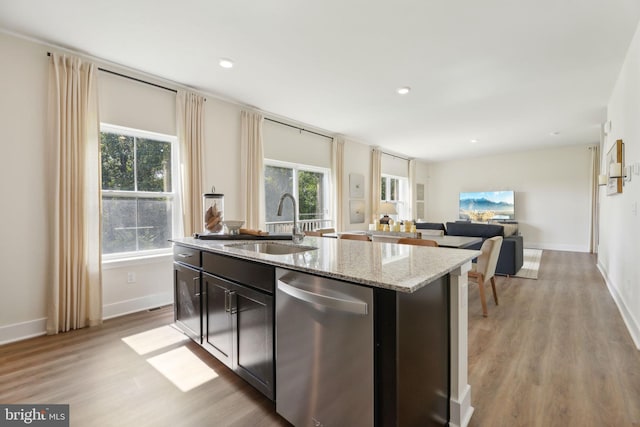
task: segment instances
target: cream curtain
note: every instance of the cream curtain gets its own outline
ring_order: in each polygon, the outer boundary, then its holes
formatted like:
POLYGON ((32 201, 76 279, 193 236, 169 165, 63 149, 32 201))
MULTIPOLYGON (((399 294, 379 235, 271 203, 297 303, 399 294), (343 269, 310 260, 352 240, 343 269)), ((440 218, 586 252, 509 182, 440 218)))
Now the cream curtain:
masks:
POLYGON ((379 218, 379 211, 381 196, 381 170, 382 152, 377 148, 373 148, 371 155, 371 205, 372 223, 379 218))
POLYGON ((343 196, 344 174, 344 141, 341 136, 332 140, 331 166, 332 170, 333 194, 333 212, 335 229, 339 231, 344 230, 343 217, 343 196))
POLYGON ((51 219, 52 266, 48 292, 47 334, 55 334, 102 323, 101 242, 101 194, 99 130, 96 69, 95 65, 71 56, 52 53, 49 66, 49 83, 48 136, 51 152, 51 173, 50 177, 51 211, 46 213, 51 219))
POLYGON ((590 185, 591 193, 590 236, 590 253, 597 253, 598 239, 599 203, 599 185, 600 161, 599 146, 590 146, 589 148, 591 155, 591 181, 590 185))
POLYGON ((408 219, 417 220, 416 194, 416 170, 415 172, 416 164, 416 159, 412 159, 408 161, 408 170, 409 192, 410 208, 409 215, 408 219))
POLYGON ((205 98, 197 94, 179 90, 177 94, 176 106, 177 124, 181 169, 180 183, 182 188, 181 197, 184 235, 189 236, 196 232, 202 231, 202 183, 204 172, 203 164, 204 126, 204 110, 205 98))
POLYGON ((241 111, 241 170, 242 188, 244 192, 243 200, 245 207, 245 226, 249 228, 264 230, 265 226, 264 174, 263 157, 263 135, 262 128, 264 119, 262 115, 254 112, 241 111))

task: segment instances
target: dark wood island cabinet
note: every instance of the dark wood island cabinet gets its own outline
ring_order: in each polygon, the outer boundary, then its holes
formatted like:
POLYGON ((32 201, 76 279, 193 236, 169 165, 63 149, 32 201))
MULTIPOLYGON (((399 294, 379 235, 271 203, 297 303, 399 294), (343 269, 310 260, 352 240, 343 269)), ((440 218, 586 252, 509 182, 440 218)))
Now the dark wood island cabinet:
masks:
POLYGON ((176 326, 210 353, 270 399, 274 400, 274 300, 273 293, 275 276, 273 267, 203 251, 196 251, 192 248, 174 245, 174 272, 175 318, 176 326))
MULTIPOLYGON (((460 324, 466 325, 466 317, 458 319, 462 299, 466 294, 466 269, 477 252, 454 249, 419 248, 392 249, 392 257, 384 259, 392 244, 380 243, 327 241, 312 240, 320 249, 299 254, 275 255, 254 254, 223 243, 202 242, 185 237, 174 242, 175 323, 178 327, 210 353, 274 402, 278 413, 278 382, 286 381, 286 375, 278 377, 276 334, 278 330, 277 298, 280 293, 280 278, 289 271, 298 276, 302 273, 322 279, 329 279, 346 287, 366 287, 374 293, 371 306, 373 351, 361 356, 371 359, 371 401, 366 426, 426 426, 465 425, 458 421, 472 413, 466 381, 466 346, 466 335, 460 336, 460 324), (371 271, 350 269, 350 265, 335 257, 341 253, 352 261, 371 265, 371 271), (444 259, 433 259, 434 267, 422 267, 416 263, 434 254, 444 259), (440 266, 448 262, 455 263, 446 270, 440 266), (465 355, 464 363, 460 363, 459 354, 465 355), (352 250, 363 249, 363 254, 352 250)), ((326 328, 314 318, 316 337, 310 336, 305 348, 325 334, 333 334, 334 330, 326 328)), ((310 412, 294 424, 302 426, 321 422, 310 412)), ((342 376, 339 367, 328 375, 342 376)), ((295 322, 285 326, 289 332, 296 327, 295 322)))

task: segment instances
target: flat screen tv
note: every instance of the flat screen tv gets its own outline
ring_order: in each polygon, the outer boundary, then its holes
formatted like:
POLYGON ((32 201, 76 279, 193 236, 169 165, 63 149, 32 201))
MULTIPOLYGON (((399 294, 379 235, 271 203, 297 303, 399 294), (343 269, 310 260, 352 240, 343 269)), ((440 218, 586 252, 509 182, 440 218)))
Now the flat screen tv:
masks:
POLYGON ((459 199, 459 217, 462 219, 477 221, 504 220, 515 219, 514 191, 487 191, 485 192, 461 192, 459 199))

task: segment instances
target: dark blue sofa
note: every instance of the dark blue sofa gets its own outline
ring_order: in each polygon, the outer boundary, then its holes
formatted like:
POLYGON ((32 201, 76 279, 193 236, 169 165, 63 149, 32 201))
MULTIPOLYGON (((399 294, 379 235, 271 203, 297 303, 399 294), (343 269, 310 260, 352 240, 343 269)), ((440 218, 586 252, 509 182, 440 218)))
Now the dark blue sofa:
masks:
POLYGON ((443 230, 446 235, 477 237, 482 238, 482 242, 468 247, 468 249, 480 249, 485 239, 496 236, 501 236, 504 238, 501 249, 496 269, 496 274, 507 275, 514 275, 519 271, 523 264, 523 236, 515 235, 504 237, 504 228, 502 225, 496 224, 473 223, 460 221, 461 222, 447 222, 446 225, 442 223, 418 222, 415 224, 417 229, 443 230))
POLYGON ((507 275, 514 275, 519 271, 523 264, 523 239, 521 235, 504 236, 504 226, 497 224, 486 224, 466 222, 446 222, 446 235, 478 237, 482 238, 482 242, 468 247, 468 249, 480 249, 485 239, 501 235, 504 238, 500 252, 496 269, 496 274, 507 275))

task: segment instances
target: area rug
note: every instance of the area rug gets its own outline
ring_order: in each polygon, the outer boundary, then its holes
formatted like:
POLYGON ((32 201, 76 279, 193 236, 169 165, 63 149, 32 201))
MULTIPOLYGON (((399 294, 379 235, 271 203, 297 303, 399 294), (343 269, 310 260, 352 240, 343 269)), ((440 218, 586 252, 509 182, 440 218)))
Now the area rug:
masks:
POLYGON ((542 253, 542 250, 538 249, 533 249, 525 248, 523 251, 523 265, 521 269, 515 274, 515 277, 533 279, 537 279, 539 270, 542 253))

